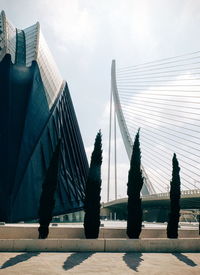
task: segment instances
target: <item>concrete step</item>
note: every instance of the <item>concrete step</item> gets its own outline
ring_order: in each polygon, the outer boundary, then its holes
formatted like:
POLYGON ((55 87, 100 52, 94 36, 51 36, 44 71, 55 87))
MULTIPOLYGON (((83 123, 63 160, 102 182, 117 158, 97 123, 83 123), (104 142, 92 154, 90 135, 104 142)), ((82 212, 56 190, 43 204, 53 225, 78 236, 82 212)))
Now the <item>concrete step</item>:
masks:
MULTIPOLYGON (((21 225, 15 225, 11 226, 5 225, 0 227, 0 239, 38 239, 38 225, 33 226, 21 225)), ((76 238, 81 239, 85 239, 84 228, 82 227, 75 227, 53 226, 49 226, 49 234, 48 239, 63 239, 67 238, 71 239, 76 238)), ((126 232, 126 228, 108 228, 104 227, 100 229, 99 238, 127 238, 126 232)), ((142 228, 142 231, 140 237, 143 238, 166 238, 166 228, 142 228)), ((197 229, 185 229, 179 228, 178 233, 180 238, 200 238, 199 233, 197 229)))
POLYGON ((20 252, 25 251, 56 252, 86 252, 90 251, 99 252, 158 252, 168 253, 177 252, 200 252, 200 238, 168 239, 152 239, 139 239, 135 240, 131 239, 47 239, 43 240, 39 239, 0 239, 0 252, 20 252))

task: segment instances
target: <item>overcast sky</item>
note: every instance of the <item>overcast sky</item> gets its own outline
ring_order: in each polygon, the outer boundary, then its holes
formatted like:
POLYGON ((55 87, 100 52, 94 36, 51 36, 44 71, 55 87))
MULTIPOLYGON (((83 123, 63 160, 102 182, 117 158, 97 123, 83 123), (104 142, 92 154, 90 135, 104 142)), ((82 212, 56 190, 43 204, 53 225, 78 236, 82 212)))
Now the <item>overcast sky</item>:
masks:
MULTIPOLYGON (((104 153, 104 163, 102 171, 103 181, 103 189, 102 196, 105 201, 107 174, 108 122, 109 114, 110 74, 111 60, 115 59, 119 67, 137 64, 200 50, 199 28, 200 24, 200 1, 196 0, 33 0, 0 0, 0 8, 5 10, 7 16, 14 25, 19 28, 25 28, 39 21, 41 25, 41 29, 63 77, 68 83, 76 112, 87 153, 90 160, 90 154, 93 147, 94 139, 98 129, 102 128, 104 153)), ((118 132, 119 188, 119 196, 124 196, 126 192, 128 162, 120 135, 118 132)))

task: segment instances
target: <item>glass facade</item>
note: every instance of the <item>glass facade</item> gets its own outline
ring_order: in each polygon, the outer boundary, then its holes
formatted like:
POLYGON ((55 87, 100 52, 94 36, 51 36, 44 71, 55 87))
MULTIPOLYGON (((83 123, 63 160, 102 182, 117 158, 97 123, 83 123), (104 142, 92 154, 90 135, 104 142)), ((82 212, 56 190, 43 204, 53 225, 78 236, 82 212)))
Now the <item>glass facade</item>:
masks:
POLYGON ((39 214, 40 202, 44 184, 52 188, 52 180, 49 175, 51 166, 58 143, 60 143, 59 151, 57 178, 55 197, 55 206, 52 215, 58 215, 79 210, 83 208, 85 192, 85 184, 88 172, 88 164, 76 116, 67 83, 63 81, 41 32, 39 23, 23 30, 14 28, 7 20, 3 11, 0 15, 0 34, 1 40, 0 59, 0 221, 13 222, 37 219, 39 214))
POLYGON ((24 29, 26 45, 26 66, 31 66, 33 60, 36 60, 37 56, 37 45, 38 41, 39 27, 39 23, 37 23, 33 25, 25 29, 24 29))
POLYGON ((39 34, 39 39, 37 55, 37 61, 40 71, 41 75, 47 94, 47 100, 49 104, 49 107, 51 107, 55 100, 60 90, 63 81, 58 71, 57 67, 55 63, 48 47, 41 32, 39 34))

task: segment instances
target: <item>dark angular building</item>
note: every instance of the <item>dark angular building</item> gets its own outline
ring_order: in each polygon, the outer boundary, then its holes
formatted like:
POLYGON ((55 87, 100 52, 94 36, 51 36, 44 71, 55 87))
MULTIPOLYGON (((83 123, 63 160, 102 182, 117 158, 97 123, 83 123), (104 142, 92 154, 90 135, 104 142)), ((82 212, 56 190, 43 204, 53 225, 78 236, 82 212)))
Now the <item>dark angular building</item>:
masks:
POLYGON ((4 12, 1 12, 0 17, 0 221, 13 222, 30 220, 38 218, 38 213, 40 197, 44 180, 54 152, 59 140, 61 140, 57 189, 56 188, 54 215, 62 214, 76 211, 83 208, 83 203, 85 188, 85 183, 88 171, 88 164, 79 128, 67 84, 61 77, 49 50, 41 33, 39 23, 36 24, 23 30, 17 29, 7 20, 4 12))

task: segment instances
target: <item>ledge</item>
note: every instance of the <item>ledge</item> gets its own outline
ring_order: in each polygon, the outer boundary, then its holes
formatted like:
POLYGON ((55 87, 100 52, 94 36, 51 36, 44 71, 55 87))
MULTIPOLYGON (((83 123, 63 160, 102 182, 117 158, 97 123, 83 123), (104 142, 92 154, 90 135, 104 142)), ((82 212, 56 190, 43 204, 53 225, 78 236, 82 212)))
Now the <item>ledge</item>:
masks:
MULTIPOLYGON (((0 226, 0 238, 5 239, 38 239, 38 224, 34 226, 20 225, 9 226, 7 225, 0 226)), ((82 225, 82 227, 68 227, 60 226, 56 227, 50 226, 49 229, 49 234, 48 239, 85 239, 84 229, 82 225)), ((127 237, 126 232, 126 228, 110 228, 104 227, 106 228, 100 228, 99 237, 101 239, 108 239, 112 238, 117 239, 117 238, 122 239, 126 239, 127 237)), ((167 238, 166 233, 166 228, 143 228, 140 236, 141 239, 148 238, 167 238)), ((179 229, 178 234, 179 238, 200 238, 199 233, 197 229, 179 229)))
POLYGON ((91 251, 98 252, 180 252, 200 252, 200 238, 169 239, 152 239, 140 239, 136 240, 130 239, 115 239, 110 239, 47 239, 43 240, 39 239, 0 239, 0 252, 22 252, 26 251, 55 252, 87 252, 91 251))

